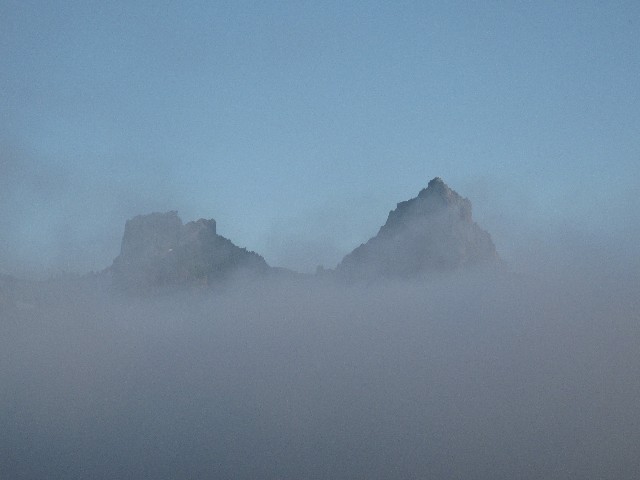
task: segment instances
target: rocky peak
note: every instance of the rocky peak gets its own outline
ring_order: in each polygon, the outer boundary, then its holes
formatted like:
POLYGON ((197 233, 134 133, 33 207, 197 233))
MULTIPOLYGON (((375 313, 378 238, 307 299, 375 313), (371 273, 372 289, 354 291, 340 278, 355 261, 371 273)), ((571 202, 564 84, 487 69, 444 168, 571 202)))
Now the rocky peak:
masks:
POLYGON ((436 177, 429 182, 427 187, 419 192, 417 197, 398 203, 395 210, 390 212, 386 222, 380 229, 377 235, 348 254, 338 266, 338 270, 352 275, 369 274, 388 276, 410 276, 434 270, 449 270, 498 259, 497 254, 489 234, 473 222, 471 202, 447 186, 440 177, 436 177))
POLYGON ((433 194, 437 193, 443 196, 448 196, 454 193, 444 182, 440 177, 435 177, 428 182, 427 188, 423 189, 419 192, 418 196, 424 196, 429 194, 433 194))
POLYGON ((125 229, 121 244, 121 251, 120 256, 129 258, 142 257, 149 257, 163 253, 176 246, 179 240, 182 226, 182 222, 178 216, 176 210, 164 213, 153 213, 146 215, 140 215, 128 220, 125 225, 125 229))
POLYGON ((209 242, 214 240, 217 235, 216 230, 216 221, 212 219, 200 219, 196 221, 189 222, 183 226, 181 230, 180 241, 182 243, 193 242, 197 241, 202 242, 209 242))
POLYGON ((429 182, 427 188, 421 190, 419 193, 417 198, 425 200, 429 200, 433 203, 448 207, 455 206, 460 212, 461 216, 470 221, 471 219, 471 202, 461 196, 447 185, 444 182, 440 177, 436 177, 429 182))
POLYGON ((381 233, 385 234, 390 230, 401 228, 408 220, 431 217, 437 214, 447 214, 465 222, 472 223, 472 211, 471 202, 450 188, 443 182, 441 178, 437 177, 429 182, 427 188, 421 190, 417 197, 397 204, 396 209, 390 212, 386 223, 381 229, 381 233))
POLYGON ((112 267, 113 280, 116 286, 125 289, 146 289, 166 285, 190 283, 208 283, 214 279, 223 277, 239 269, 263 272, 269 268, 261 256, 235 245, 229 240, 217 234, 215 219, 201 219, 183 224, 176 211, 163 213, 154 213, 134 217, 126 222, 120 254, 114 261, 112 267))

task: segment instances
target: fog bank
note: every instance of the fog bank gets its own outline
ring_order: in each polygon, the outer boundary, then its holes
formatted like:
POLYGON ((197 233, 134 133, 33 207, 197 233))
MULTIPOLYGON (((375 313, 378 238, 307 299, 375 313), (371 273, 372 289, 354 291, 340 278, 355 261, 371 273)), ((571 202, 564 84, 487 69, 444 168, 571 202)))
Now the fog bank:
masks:
POLYGON ((633 478, 639 469, 640 374, 638 277, 575 276, 568 272, 543 281, 537 276, 479 272, 411 281, 390 281, 348 286, 325 279, 270 282, 244 280, 222 288, 132 299, 85 283, 50 284, 35 291, 21 291, 19 302, 4 306, 0 332, 0 475, 4 478, 482 478, 633 478))

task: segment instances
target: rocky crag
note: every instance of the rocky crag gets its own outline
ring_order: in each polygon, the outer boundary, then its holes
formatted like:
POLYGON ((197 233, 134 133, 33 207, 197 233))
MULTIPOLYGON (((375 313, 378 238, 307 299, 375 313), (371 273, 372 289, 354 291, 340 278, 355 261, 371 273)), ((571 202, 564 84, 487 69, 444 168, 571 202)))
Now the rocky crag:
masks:
POLYGON ((498 256, 490 235, 472 220, 472 209, 470 201, 449 188, 441 179, 436 177, 429 182, 427 188, 420 191, 417 197, 397 204, 396 209, 390 212, 386 222, 380 229, 377 235, 345 256, 335 271, 340 275, 348 278, 395 277, 411 277, 430 272, 449 271, 481 264, 489 264, 498 262, 498 256))
MULTIPOLYGON (((375 236, 346 255, 335 270, 321 270, 322 277, 337 276, 344 279, 407 278, 437 272, 453 271, 478 265, 498 265, 500 261, 490 235, 473 221, 471 203, 450 188, 439 178, 435 178, 414 198, 397 204, 375 236)), ((175 211, 136 216, 126 222, 120 254, 109 268, 114 286, 126 290, 147 290, 159 287, 177 285, 208 284, 227 278, 242 271, 297 279, 308 276, 282 269, 269 267, 262 256, 235 245, 228 239, 217 234, 215 220, 202 219, 184 224, 175 211)))
POLYGON ((270 269, 262 256, 235 245, 228 239, 217 234, 215 220, 202 219, 184 224, 175 211, 163 213, 154 213, 134 217, 126 222, 120 254, 114 261, 111 270, 114 285, 118 288, 128 290, 146 290, 164 286, 192 284, 207 284, 245 270, 254 273, 265 273, 270 269))

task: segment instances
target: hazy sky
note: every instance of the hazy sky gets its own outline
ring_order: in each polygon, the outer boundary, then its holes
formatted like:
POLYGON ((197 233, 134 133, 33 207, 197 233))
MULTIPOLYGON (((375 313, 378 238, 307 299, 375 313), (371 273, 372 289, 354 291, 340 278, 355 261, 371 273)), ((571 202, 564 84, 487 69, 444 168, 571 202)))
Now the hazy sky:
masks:
POLYGON ((627 236, 636 231, 640 187, 640 2, 625 2, 353 2, 124 2, 0 0, 0 272, 40 269, 104 269, 117 254, 125 220, 137 214, 177 209, 184 221, 204 217, 217 219, 219 233, 263 255, 270 264, 309 270, 321 262, 331 268, 346 253, 375 233, 396 203, 416 195, 436 175, 473 202, 476 219, 491 232, 500 252, 508 257, 522 238, 537 230, 627 236))

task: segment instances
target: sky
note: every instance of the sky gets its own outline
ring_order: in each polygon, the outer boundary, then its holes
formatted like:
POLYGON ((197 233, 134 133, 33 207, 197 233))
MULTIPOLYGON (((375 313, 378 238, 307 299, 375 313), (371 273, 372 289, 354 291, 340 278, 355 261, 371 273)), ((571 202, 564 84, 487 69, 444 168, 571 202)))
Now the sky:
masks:
POLYGON ((0 0, 0 273, 84 272, 106 268, 118 253, 125 220, 139 214, 177 209, 184 221, 215 217, 220 235, 263 255, 269 264, 310 272, 319 264, 332 268, 349 251, 375 234, 397 202, 414 197, 436 175, 473 203, 475 219, 491 233, 500 254, 510 261, 527 253, 538 239, 589 238, 608 245, 611 237, 633 244, 639 239, 640 179, 640 4, 636 2, 368 2, 26 1, 0 0))

